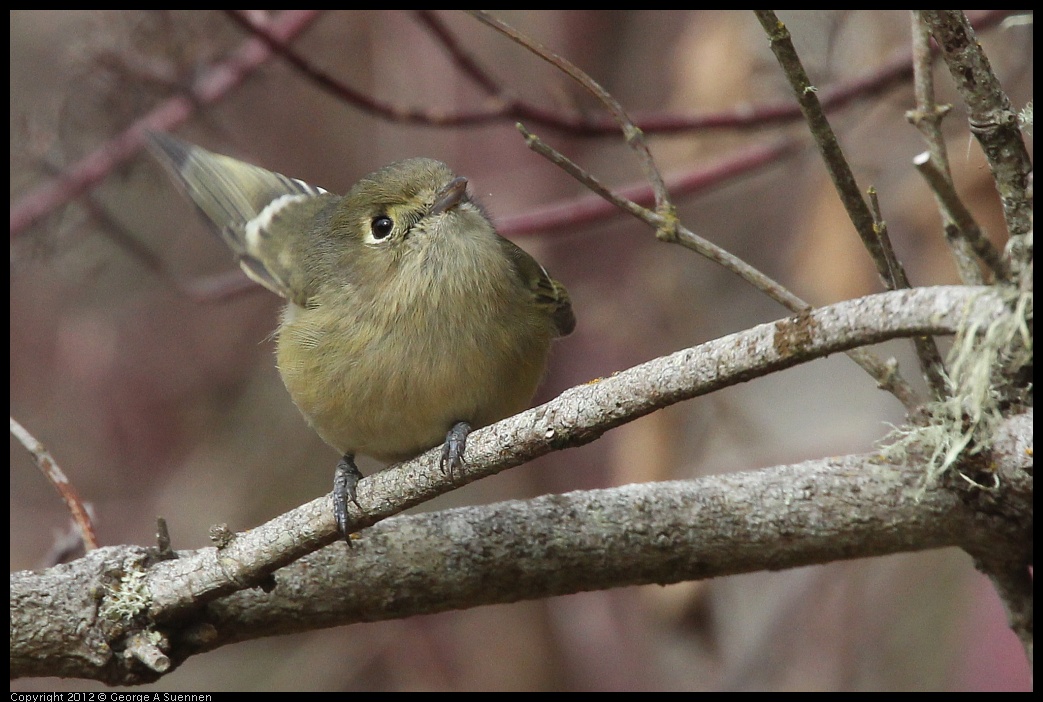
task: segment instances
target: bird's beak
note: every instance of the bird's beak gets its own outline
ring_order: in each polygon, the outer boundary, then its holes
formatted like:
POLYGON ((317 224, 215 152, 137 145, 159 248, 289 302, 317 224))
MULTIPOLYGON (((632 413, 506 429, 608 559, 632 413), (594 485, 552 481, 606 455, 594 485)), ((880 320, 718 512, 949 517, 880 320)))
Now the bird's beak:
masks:
POLYGON ((430 210, 430 214, 439 214, 450 210, 459 205, 466 195, 467 181, 466 177, 457 177, 448 183, 436 194, 436 198, 430 210))

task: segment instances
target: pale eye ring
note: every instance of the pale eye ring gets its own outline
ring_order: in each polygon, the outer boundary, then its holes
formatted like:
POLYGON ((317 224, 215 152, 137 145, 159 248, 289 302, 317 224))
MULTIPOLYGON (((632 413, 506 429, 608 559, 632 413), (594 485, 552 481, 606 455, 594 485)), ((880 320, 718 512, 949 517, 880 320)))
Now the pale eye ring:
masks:
POLYGON ((372 235, 375 240, 380 240, 384 239, 390 235, 394 228, 394 223, 392 219, 384 214, 373 218, 371 222, 371 231, 372 235))

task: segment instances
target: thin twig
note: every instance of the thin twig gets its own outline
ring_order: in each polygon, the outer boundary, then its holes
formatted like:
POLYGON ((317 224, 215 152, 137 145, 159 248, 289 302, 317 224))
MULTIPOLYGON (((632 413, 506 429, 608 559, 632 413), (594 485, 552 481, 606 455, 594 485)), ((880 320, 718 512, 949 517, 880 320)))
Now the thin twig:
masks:
POLYGON ((433 33, 438 40, 446 49, 450 56, 464 74, 468 76, 486 91, 517 107, 517 102, 506 98, 506 89, 489 73, 480 64, 464 47, 449 30, 434 10, 416 10, 415 14, 423 26, 433 33))
MULTIPOLYGON (((943 376, 944 364, 936 343, 930 336, 913 336, 912 340, 921 371, 934 399, 939 400, 947 396, 945 380, 943 376)), ((868 191, 870 207, 874 218, 874 229, 888 265, 891 279, 894 284, 893 289, 907 289, 911 287, 906 271, 897 257, 890 239, 887 224, 882 215, 876 188, 870 187, 868 191)))
POLYGON ((873 219, 837 138, 823 111, 816 94, 817 90, 810 80, 793 45, 788 28, 769 10, 755 10, 754 12, 769 38, 771 48, 792 87, 814 140, 820 151, 831 179, 854 227, 875 265, 878 273, 887 288, 894 288, 884 253, 874 232, 873 219))
POLYGON ((951 111, 951 105, 938 105, 935 98, 932 64, 933 55, 929 31, 921 20, 919 10, 911 10, 912 23, 913 69, 913 85, 916 109, 906 113, 907 119, 921 131, 927 143, 933 160, 949 175, 947 148, 941 129, 942 120, 951 111))
POLYGON ((567 173, 587 188, 609 202, 617 208, 631 214, 654 227, 658 227, 661 221, 659 215, 622 196, 616 194, 590 173, 532 133, 522 123, 517 123, 516 127, 523 136, 527 147, 549 160, 567 173))
MULTIPOLYGON (((941 122, 951 109, 951 105, 938 105, 935 99, 933 73, 933 53, 928 29, 921 19, 919 10, 911 10, 911 35, 912 36, 915 108, 906 112, 906 119, 919 130, 928 146, 929 158, 935 168, 951 186, 952 180, 946 145, 941 129, 941 122)), ((932 192, 939 203, 946 239, 954 258, 960 278, 965 284, 981 284, 985 282, 980 269, 974 259, 972 250, 963 233, 953 222, 942 206, 937 192, 932 188, 932 192)))
MULTIPOLYGON (((697 235, 678 222, 676 242, 731 271, 790 310, 799 313, 812 309, 809 304, 772 279, 744 261, 706 239, 697 235)), ((660 222, 658 214, 612 192, 585 170, 526 130, 522 125, 518 125, 529 147, 547 158, 605 199, 653 227, 658 228, 660 222)), ((878 387, 895 395, 910 412, 920 405, 920 399, 912 388, 899 374, 895 361, 885 362, 864 349, 856 348, 845 352, 876 380, 878 387)))
MULTIPOLYGON (((980 144, 991 170, 1001 202, 1008 231, 1015 247, 1026 247, 1025 237, 1032 228, 1032 203, 1027 191, 1032 171, 1032 165, 1022 137, 1016 113, 994 72, 966 16, 958 10, 921 10, 922 16, 940 47, 955 84, 968 108, 969 128, 980 144)), ((1022 257, 1015 254, 1011 259, 1017 263, 1022 257)))
POLYGON ((625 142, 635 154, 647 179, 651 185, 655 196, 656 211, 660 216, 660 223, 656 225, 657 237, 671 242, 677 237, 677 216, 661 174, 649 150, 642 132, 634 123, 621 104, 605 89, 577 66, 546 47, 484 11, 474 10, 464 10, 469 14, 488 26, 503 34, 568 75, 601 102, 617 122, 623 134, 625 142))
POLYGON ((946 173, 938 169, 928 152, 924 152, 913 158, 913 164, 927 182, 939 203, 943 216, 950 220, 954 228, 960 232, 960 238, 965 241, 980 261, 985 264, 993 275, 1000 280, 1008 279, 1010 275, 1009 265, 985 235, 956 191, 951 180, 946 173))
POLYGON ((868 189, 869 204, 873 219, 874 227, 874 232, 877 236, 889 272, 888 279, 893 282, 888 289, 908 289, 910 286, 906 271, 897 257, 890 239, 886 221, 883 217, 876 188, 872 186, 868 189))
MULTIPOLYGON (((191 88, 190 93, 169 99, 76 163, 66 168, 61 176, 33 190, 12 205, 10 213, 10 229, 12 239, 58 208, 97 186, 117 168, 136 156, 144 146, 146 131, 167 131, 187 120, 202 107, 220 100, 270 58, 273 52, 259 39, 250 39, 229 57, 205 71, 191 88)), ((286 11, 271 21, 267 28, 271 35, 285 41, 297 35, 312 23, 319 14, 315 11, 286 11)))
MULTIPOLYGON (((675 198, 702 193, 723 185, 734 179, 772 165, 803 147, 802 141, 794 138, 784 138, 765 144, 759 144, 739 149, 709 164, 664 176, 670 193, 675 198)), ((544 234, 554 231, 572 231, 577 227, 601 221, 620 214, 620 208, 596 194, 585 194, 574 198, 531 209, 515 215, 502 216, 497 219, 497 229, 504 235, 515 237, 537 232, 544 234)), ((640 182, 614 188, 619 195, 645 207, 654 204, 654 194, 648 183, 640 182)))
POLYGON ((88 510, 55 460, 41 442, 11 416, 10 421, 10 431, 28 451, 41 471, 63 499, 78 530, 85 549, 90 551, 99 547, 95 530, 88 510))

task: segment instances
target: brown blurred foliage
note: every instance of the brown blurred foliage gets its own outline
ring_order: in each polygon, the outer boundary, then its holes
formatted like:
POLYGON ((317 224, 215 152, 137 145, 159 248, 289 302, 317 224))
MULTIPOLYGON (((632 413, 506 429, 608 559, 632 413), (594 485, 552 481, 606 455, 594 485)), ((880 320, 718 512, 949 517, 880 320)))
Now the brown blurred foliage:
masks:
MULTIPOLYGON (((299 418, 274 369, 271 339, 279 302, 260 288, 224 299, 198 302, 185 289, 235 266, 144 153, 89 194, 11 242, 11 413, 45 443, 95 510, 102 543, 152 543, 156 515, 168 519, 176 548, 199 548, 213 522, 245 529, 328 491, 335 457, 299 418), (145 246, 160 265, 147 265, 114 231, 145 246)), ((607 591, 254 641, 198 657, 147 690, 382 690, 1027 689, 1028 667, 993 595, 961 552, 915 554, 671 586, 607 591)), ((743 469, 870 449, 903 409, 845 357, 824 360, 656 413, 585 447, 552 455, 439 499, 424 509, 743 469)), ((219 12, 11 12, 11 201, 102 143, 244 41, 244 33, 219 12)), ((440 158, 467 177, 494 219, 580 196, 582 188, 526 148, 510 119, 454 129, 387 121, 328 95, 276 58, 178 131, 186 138, 339 192, 384 163, 418 154, 440 158)), ((539 400, 655 356, 786 315, 783 310, 729 275, 621 215, 601 223, 520 238, 570 289, 580 323, 576 334, 558 343, 539 400)), ((635 114, 712 112, 793 99, 752 14, 719 11, 505 11, 498 15, 580 65, 635 114)), ((819 305, 876 291, 880 285, 813 148, 697 196, 678 199, 682 221, 819 305)), ((413 14, 397 11, 327 12, 293 46, 341 80, 381 101, 436 112, 474 107, 485 99, 413 14)), ((902 115, 913 103, 909 80, 830 114, 861 187, 876 186, 893 240, 914 284, 957 283, 932 197, 909 163, 924 143, 902 115)), ((813 81, 825 87, 852 79, 909 47, 909 12, 782 12, 813 81)), ((512 92, 553 110, 597 113, 598 106, 555 70, 463 15, 441 12, 446 27, 512 92)), ((11 569, 36 568, 68 521, 60 503, 13 440, 11 454, 11 569)), ((957 103, 945 126, 958 189, 987 232, 999 236, 1004 226, 995 191, 946 73, 939 69, 939 102, 957 103)), ((758 129, 694 131, 648 138, 664 173, 696 169, 745 145, 807 130, 794 121, 758 129)), ((611 186, 640 181, 640 169, 618 136, 582 137, 529 126, 611 186)), ((984 30, 979 37, 1016 107, 1032 100, 1032 26, 984 30)), ((93 682, 18 680, 12 690, 95 690, 93 682)), ((907 343, 878 349, 915 369, 907 343)))

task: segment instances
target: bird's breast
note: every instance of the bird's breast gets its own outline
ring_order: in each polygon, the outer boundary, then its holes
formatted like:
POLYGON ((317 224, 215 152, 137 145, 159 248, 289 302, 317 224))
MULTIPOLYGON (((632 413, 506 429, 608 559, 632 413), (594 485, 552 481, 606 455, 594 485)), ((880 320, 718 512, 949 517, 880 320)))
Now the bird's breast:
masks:
POLYGON ((457 421, 467 421, 474 427, 486 425, 526 408, 541 378, 552 335, 547 321, 536 313, 530 301, 521 294, 490 293, 477 285, 462 290, 458 280, 425 295, 396 294, 393 290, 369 300, 317 300, 313 307, 288 309, 278 336, 278 367, 291 397, 319 435, 339 452, 367 455, 383 460, 403 460, 441 443, 448 429, 457 421))

